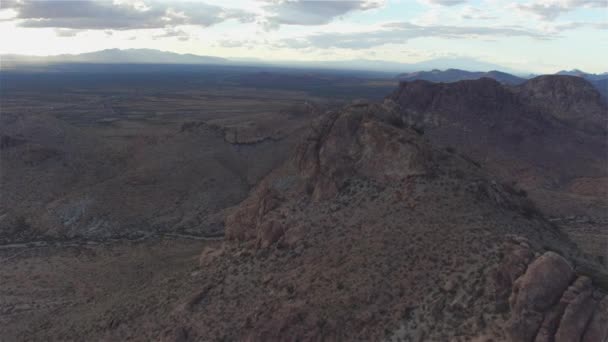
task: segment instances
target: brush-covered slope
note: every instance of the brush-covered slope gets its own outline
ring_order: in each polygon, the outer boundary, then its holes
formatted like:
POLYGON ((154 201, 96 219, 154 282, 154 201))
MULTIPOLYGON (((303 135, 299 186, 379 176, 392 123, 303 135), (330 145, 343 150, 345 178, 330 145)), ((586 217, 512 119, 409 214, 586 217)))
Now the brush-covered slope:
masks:
POLYGON ((22 242, 52 239, 87 239, 100 240, 123 237, 136 238, 165 233, 178 233, 194 235, 223 235, 223 210, 240 202, 257 181, 285 159, 297 141, 298 130, 307 122, 306 118, 294 119, 288 114, 272 113, 270 120, 259 120, 256 125, 231 126, 204 122, 188 122, 179 127, 157 134, 150 128, 149 135, 144 131, 120 144, 105 140, 92 128, 76 127, 49 115, 34 113, 3 113, 0 123, 0 197, 0 243, 22 242))
POLYGON ((596 266, 582 262, 573 244, 539 215, 531 202, 516 190, 491 179, 482 169, 458 155, 431 145, 414 130, 395 126, 390 108, 359 104, 325 115, 314 124, 311 132, 294 157, 265 177, 251 193, 226 219, 226 241, 221 248, 206 249, 201 256, 200 291, 172 313, 168 323, 159 323, 167 340, 186 337, 193 340, 308 341, 380 340, 409 341, 448 341, 495 340, 532 341, 541 333, 560 342, 572 337, 588 341, 607 334, 601 323, 606 316, 606 296, 596 287, 603 282, 599 272, 593 271, 594 280, 576 274, 582 264, 589 270, 596 266))

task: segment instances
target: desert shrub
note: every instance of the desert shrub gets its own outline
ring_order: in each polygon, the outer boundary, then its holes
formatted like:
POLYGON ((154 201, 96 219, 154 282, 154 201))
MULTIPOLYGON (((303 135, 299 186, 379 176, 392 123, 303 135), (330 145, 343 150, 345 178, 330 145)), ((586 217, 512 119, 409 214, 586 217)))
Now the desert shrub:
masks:
POLYGON ((536 217, 542 217, 542 214, 538 208, 533 201, 529 200, 525 200, 522 204, 521 209, 523 216, 529 219, 536 217))
POLYGON ((459 156, 468 162, 472 164, 478 168, 481 168, 481 164, 473 159, 466 155, 461 153, 459 156))
POLYGON ((16 224, 14 224, 17 231, 24 231, 30 228, 30 226, 25 216, 21 215, 17 217, 16 216, 15 223, 16 224))
POLYGON ((395 127, 402 128, 405 126, 405 125, 401 117, 400 116, 392 115, 387 119, 387 120, 389 124, 395 127))
POLYGON ((516 195, 517 196, 526 198, 528 194, 526 190, 517 187, 517 183, 518 182, 515 181, 508 183, 503 183, 502 185, 506 192, 507 192, 512 195, 516 195))
POLYGON ((423 127, 416 125, 412 125, 411 127, 414 131, 420 135, 424 135, 425 132, 423 127))

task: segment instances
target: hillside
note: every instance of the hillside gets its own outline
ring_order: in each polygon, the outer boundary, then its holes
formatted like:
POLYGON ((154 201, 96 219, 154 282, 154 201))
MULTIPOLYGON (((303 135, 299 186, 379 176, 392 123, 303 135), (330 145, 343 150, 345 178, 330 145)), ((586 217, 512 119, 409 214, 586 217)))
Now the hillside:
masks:
POLYGON ((3 113, 0 119, 0 144, 2 200, 0 204, 0 243, 43 241, 129 239, 172 234, 184 234, 196 236, 218 236, 223 234, 223 210, 241 201, 252 186, 290 153, 303 129, 316 111, 314 102, 290 107, 289 103, 302 103, 302 100, 272 100, 259 91, 257 97, 243 96, 227 102, 225 94, 207 93, 206 97, 190 97, 173 89, 173 93, 163 93, 166 98, 155 98, 153 93, 101 96, 83 92, 70 94, 68 103, 64 91, 51 92, 37 103, 17 91, 3 100, 3 113), (191 116, 184 114, 189 102, 194 109, 191 116), (200 112, 201 103, 205 105, 206 111, 200 112), (227 106, 231 115, 222 109, 227 106))

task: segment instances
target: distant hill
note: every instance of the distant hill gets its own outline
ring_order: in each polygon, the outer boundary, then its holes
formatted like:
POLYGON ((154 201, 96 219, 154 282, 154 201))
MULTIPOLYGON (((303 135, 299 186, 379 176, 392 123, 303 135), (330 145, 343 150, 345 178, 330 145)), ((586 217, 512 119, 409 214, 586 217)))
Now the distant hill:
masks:
POLYGON ((558 75, 564 75, 582 77, 590 81, 602 80, 603 79, 608 79, 608 72, 606 72, 598 74, 589 73, 582 71, 578 69, 574 69, 570 70, 563 70, 556 73, 558 75))
POLYGON ((23 64, 70 63, 97 63, 120 64, 134 63, 141 64, 218 64, 227 63, 229 60, 220 57, 202 56, 191 54, 181 54, 150 49, 107 49, 104 50, 80 54, 67 54, 52 56, 1 55, 1 58, 3 67, 23 64))
POLYGON ((486 77, 494 79, 503 84, 516 85, 526 82, 525 78, 518 77, 508 73, 494 70, 486 72, 474 72, 457 69, 452 69, 442 70, 434 69, 430 71, 423 71, 401 74, 397 76, 399 80, 404 81, 426 80, 427 81, 448 83, 466 80, 471 80, 486 77))

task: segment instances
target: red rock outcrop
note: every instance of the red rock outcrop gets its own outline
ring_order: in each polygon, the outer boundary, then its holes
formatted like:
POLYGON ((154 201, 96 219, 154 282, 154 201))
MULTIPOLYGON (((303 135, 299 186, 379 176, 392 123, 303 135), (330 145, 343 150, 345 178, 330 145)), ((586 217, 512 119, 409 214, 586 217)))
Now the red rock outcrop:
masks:
POLYGON ((532 252, 528 243, 520 239, 519 243, 507 243, 508 250, 499 269, 499 285, 506 286, 514 275, 521 274, 512 284, 512 292, 509 299, 511 310, 511 316, 505 327, 507 334, 512 341, 556 342, 577 341, 604 341, 608 336, 608 331, 600 322, 607 317, 606 296, 594 286, 592 279, 586 276, 577 276, 576 271, 565 258, 554 252, 548 251, 530 263, 532 252), (526 262, 530 262, 526 268, 526 262))
MULTIPOLYGON (((430 151, 426 145, 420 143, 420 138, 415 131, 396 127, 371 117, 371 113, 386 113, 387 110, 376 105, 358 104, 347 108, 345 111, 328 113, 313 124, 311 134, 299 148, 297 154, 286 168, 293 167, 297 176, 294 181, 299 184, 296 189, 305 189, 311 201, 321 201, 333 197, 354 177, 365 177, 381 183, 397 182, 411 176, 422 175, 429 171, 430 151)), ((279 207, 282 200, 290 195, 281 190, 281 186, 274 184, 268 179, 257 186, 250 197, 241 204, 225 221, 226 238, 231 240, 248 241, 254 240, 257 247, 265 248, 278 241, 285 235, 287 228, 283 226, 280 213, 267 216, 269 212, 279 207)), ((284 171, 277 169, 276 174, 284 171)))

